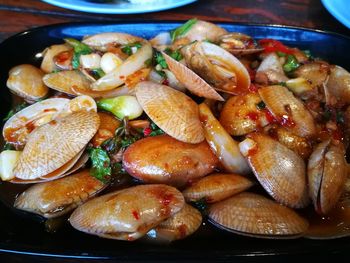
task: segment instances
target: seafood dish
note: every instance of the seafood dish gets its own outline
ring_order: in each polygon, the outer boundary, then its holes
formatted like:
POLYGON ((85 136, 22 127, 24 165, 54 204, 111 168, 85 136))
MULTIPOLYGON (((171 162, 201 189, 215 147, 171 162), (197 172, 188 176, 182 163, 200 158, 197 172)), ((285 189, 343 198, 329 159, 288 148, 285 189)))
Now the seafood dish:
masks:
POLYGON ((240 32, 230 32, 216 24, 196 19, 192 19, 173 30, 156 34, 149 39, 123 32, 106 32, 85 36, 81 39, 67 38, 48 47, 39 54, 40 65, 18 64, 9 71, 6 85, 16 100, 13 108, 6 117, 2 131, 4 145, 0 155, 0 183, 17 189, 11 206, 25 214, 36 216, 46 223, 61 220, 77 231, 103 238, 128 241, 142 240, 167 243, 187 238, 208 224, 230 234, 265 239, 293 239, 297 238, 324 239, 342 238, 350 235, 350 181, 347 155, 350 139, 350 74, 347 69, 315 56, 312 51, 290 46, 275 39, 264 38, 256 39, 240 32))

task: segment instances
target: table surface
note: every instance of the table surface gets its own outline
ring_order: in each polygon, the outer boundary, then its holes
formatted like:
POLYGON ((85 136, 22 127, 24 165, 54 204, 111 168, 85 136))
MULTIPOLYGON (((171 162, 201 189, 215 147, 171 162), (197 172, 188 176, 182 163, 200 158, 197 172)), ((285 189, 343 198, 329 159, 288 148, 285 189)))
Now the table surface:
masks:
MULTIPOLYGON (((205 20, 248 23, 269 24, 278 24, 311 28, 332 31, 348 35, 350 35, 350 31, 333 17, 323 6, 320 0, 292 0, 286 1, 264 0, 200 0, 195 3, 178 8, 160 12, 131 15, 105 15, 79 12, 60 8, 35 0, 0 0, 0 42, 8 37, 17 33, 28 29, 50 24, 67 22, 88 21, 121 21, 168 20, 186 20, 195 17, 205 20)), ((35 260, 35 262, 45 262, 45 259, 41 259, 29 257, 22 258, 12 255, 3 255, 0 259, 1 262, 25 262, 35 260)), ((50 262, 63 262, 62 260, 51 259, 50 262)), ((69 260, 65 262, 73 262, 69 260)))

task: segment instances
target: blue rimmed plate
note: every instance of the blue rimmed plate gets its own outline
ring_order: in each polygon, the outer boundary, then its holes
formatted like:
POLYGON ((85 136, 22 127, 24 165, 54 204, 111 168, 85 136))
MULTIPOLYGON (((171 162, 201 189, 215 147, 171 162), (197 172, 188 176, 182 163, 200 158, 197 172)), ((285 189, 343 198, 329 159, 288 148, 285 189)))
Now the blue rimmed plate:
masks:
POLYGON ((99 1, 75 0, 74 1, 68 0, 43 0, 43 1, 56 6, 77 11, 88 12, 93 13, 116 14, 132 14, 153 12, 166 10, 178 7, 192 3, 198 0, 159 0, 154 3, 146 4, 134 4, 125 0, 105 1, 107 2, 99 1))

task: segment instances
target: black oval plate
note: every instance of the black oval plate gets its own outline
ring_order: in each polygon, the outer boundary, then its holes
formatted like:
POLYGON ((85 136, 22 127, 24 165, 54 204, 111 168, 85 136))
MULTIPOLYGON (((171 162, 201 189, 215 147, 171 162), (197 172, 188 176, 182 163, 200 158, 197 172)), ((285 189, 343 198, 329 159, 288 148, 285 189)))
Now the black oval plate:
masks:
MULTIPOLYGON (((108 240, 86 235, 67 227, 55 234, 45 232, 43 226, 32 220, 22 217, 2 204, 0 204, 0 252, 6 252, 22 254, 80 258, 106 259, 115 258, 125 261, 166 260, 197 259, 213 261, 224 260, 235 260, 269 256, 289 258, 311 256, 321 257, 325 255, 336 254, 341 255, 350 251, 350 238, 322 241, 302 239, 292 240, 266 240, 244 237, 232 234, 216 229, 207 223, 199 232, 184 240, 168 245, 160 245, 141 242, 128 242, 108 240)), ((0 110, 2 119, 11 107, 11 98, 6 86, 7 75, 10 68, 18 64, 29 63, 39 65, 41 61, 34 55, 50 45, 62 42, 62 38, 69 37, 79 38, 96 33, 113 31, 130 33, 146 38, 150 38, 159 32, 171 30, 181 24, 176 22, 165 22, 131 23, 88 23, 62 24, 43 27, 24 32, 10 38, 0 44, 0 83, 2 88, 0 110)), ((225 24, 220 24, 229 31, 243 32, 256 38, 274 38, 292 46, 311 50, 312 54, 344 67, 350 69, 349 49, 350 45, 350 38, 342 35, 326 32, 306 29, 267 25, 225 24)), ((3 194, 0 194, 0 198, 4 201, 3 194)), ((0 191, 5 189, 0 186, 0 191)))

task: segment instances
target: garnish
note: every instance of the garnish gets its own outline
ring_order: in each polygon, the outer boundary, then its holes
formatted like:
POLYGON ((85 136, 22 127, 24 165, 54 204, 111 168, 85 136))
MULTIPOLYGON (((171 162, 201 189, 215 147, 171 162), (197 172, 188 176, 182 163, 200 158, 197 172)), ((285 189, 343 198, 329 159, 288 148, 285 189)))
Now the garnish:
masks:
POLYGON ((283 66, 284 71, 287 73, 293 72, 293 71, 297 69, 300 65, 298 61, 294 55, 288 55, 287 58, 286 62, 283 66))
POLYGON ((7 121, 9 119, 18 112, 25 108, 29 106, 29 104, 25 102, 22 103, 17 105, 16 105, 14 109, 10 110, 6 116, 3 120, 3 121, 7 121))
POLYGON ((72 46, 74 50, 74 53, 72 61, 72 67, 75 69, 79 68, 80 64, 80 56, 90 54, 92 51, 92 49, 87 45, 75 39, 71 38, 65 38, 64 41, 68 44, 72 46))
POLYGON ((111 162, 109 157, 106 151, 98 147, 99 148, 92 148, 88 149, 89 156, 92 162, 92 166, 90 170, 90 175, 105 183, 109 181, 111 174, 112 170, 110 164, 111 162))
POLYGON ((193 25, 197 23, 197 19, 196 18, 188 20, 186 23, 185 23, 179 27, 174 30, 171 31, 170 34, 172 42, 177 38, 185 34, 191 29, 193 25))
POLYGON ((142 44, 138 42, 136 42, 131 44, 125 45, 121 48, 122 52, 130 56, 131 55, 136 52, 136 51, 142 47, 142 44))

